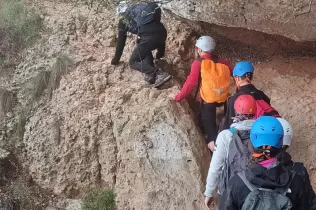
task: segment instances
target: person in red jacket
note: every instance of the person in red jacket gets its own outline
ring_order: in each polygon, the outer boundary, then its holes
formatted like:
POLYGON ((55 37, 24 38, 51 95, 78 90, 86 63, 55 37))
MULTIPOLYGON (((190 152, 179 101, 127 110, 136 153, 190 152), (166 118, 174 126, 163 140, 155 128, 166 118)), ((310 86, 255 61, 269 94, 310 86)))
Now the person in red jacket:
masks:
MULTIPOLYGON (((199 59, 194 60, 191 67, 191 71, 184 84, 180 92, 176 95, 174 99, 179 102, 187 97, 198 83, 200 75, 201 69, 201 59, 212 59, 213 61, 216 56, 216 62, 224 64, 229 68, 230 72, 232 72, 233 67, 226 59, 213 55, 212 53, 216 46, 215 40, 209 36, 202 36, 196 41, 197 52, 199 56, 199 59)), ((201 111, 200 115, 202 127, 202 131, 208 135, 206 141, 210 150, 213 151, 214 149, 214 142, 217 136, 216 121, 216 107, 223 105, 223 104, 212 103, 210 104, 205 104, 203 109, 201 106, 201 111)))

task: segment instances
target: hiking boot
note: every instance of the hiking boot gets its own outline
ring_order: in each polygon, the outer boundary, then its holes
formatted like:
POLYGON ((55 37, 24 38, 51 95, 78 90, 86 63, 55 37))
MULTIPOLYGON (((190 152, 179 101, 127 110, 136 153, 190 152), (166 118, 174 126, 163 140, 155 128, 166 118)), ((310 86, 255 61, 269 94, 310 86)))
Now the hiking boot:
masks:
POLYGON ((172 76, 165 72, 163 72, 160 68, 157 72, 156 80, 154 84, 154 87, 157 88, 158 88, 167 82, 172 78, 172 76))
POLYGON ((145 81, 146 81, 151 84, 154 84, 156 80, 156 76, 155 75, 153 76, 149 75, 145 75, 145 81))

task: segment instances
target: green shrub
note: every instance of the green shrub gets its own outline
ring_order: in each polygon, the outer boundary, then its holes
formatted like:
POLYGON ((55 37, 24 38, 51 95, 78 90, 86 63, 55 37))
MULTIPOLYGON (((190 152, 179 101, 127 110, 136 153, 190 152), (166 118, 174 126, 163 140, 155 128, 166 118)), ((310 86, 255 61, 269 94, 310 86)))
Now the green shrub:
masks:
POLYGON ((83 209, 86 210, 114 210, 116 209, 116 205, 115 201, 116 195, 114 191, 112 190, 94 190, 90 192, 89 192, 83 201, 83 209))
POLYGON ((25 6, 23 1, 13 0, 0 0, 0 61, 2 64, 10 65, 17 62, 19 59, 19 51, 33 44, 38 36, 42 25, 40 17, 35 11, 29 9, 25 6))
POLYGON ((39 34, 40 29, 41 27, 41 23, 39 15, 35 12, 25 7, 24 2, 15 0, 5 0, 2 4, 0 11, 0 27, 4 33, 5 33, 9 36, 11 36, 12 40, 23 47, 30 45, 28 44, 33 44, 39 34))

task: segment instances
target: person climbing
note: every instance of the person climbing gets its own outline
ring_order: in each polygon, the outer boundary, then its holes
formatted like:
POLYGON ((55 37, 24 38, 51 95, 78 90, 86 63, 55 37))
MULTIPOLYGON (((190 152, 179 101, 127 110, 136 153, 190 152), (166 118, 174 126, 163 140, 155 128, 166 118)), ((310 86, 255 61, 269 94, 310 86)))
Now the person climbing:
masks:
POLYGON ((251 144, 249 137, 251 127, 254 122, 253 118, 254 118, 256 111, 256 100, 250 95, 240 95, 236 100, 234 106, 236 117, 234 118, 234 122, 231 126, 231 128, 220 132, 216 140, 216 144, 210 165, 209 171, 207 177, 206 189, 204 194, 205 196, 205 204, 208 209, 210 209, 214 194, 216 198, 214 198, 216 206, 218 206, 218 200, 225 190, 229 179, 234 175, 245 169, 247 163, 249 158, 250 152, 248 148, 248 144, 251 144), (218 188, 218 194, 214 191, 218 188))
POLYGON ((272 209, 276 210, 280 209, 284 210, 288 209, 295 210, 309 210, 310 208, 308 200, 308 192, 304 184, 303 179, 294 172, 287 169, 282 163, 278 162, 276 157, 282 150, 282 144, 284 132, 281 124, 274 116, 262 116, 255 121, 250 132, 250 137, 254 150, 246 170, 239 173, 231 178, 228 183, 228 186, 224 193, 220 202, 220 209, 231 210, 247 209, 248 210, 268 210, 272 209))
POLYGON ((228 99, 227 106, 227 110, 226 115, 220 127, 220 131, 223 130, 228 129, 233 122, 233 117, 235 116, 234 107, 234 102, 240 95, 245 94, 250 94, 256 99, 257 103, 257 109, 256 118, 261 117, 259 116, 266 115, 271 116, 280 117, 279 113, 272 107, 271 108, 270 99, 264 93, 263 91, 257 89, 252 83, 254 72, 254 67, 250 62, 246 61, 239 61, 235 66, 233 70, 233 75, 235 82, 237 86, 236 94, 235 94, 228 99))
POLYGON ((200 87, 198 87, 200 92, 200 117, 201 130, 207 135, 206 142, 208 147, 212 152, 214 149, 214 142, 217 136, 216 121, 216 107, 224 105, 227 99, 230 85, 230 77, 232 69, 232 65, 225 59, 217 56, 212 53, 216 46, 215 40, 209 36, 201 36, 196 42, 197 52, 200 57, 192 62, 191 71, 184 84, 180 92, 174 98, 178 103, 190 94, 195 85, 199 83, 200 87))
POLYGON ((161 59, 165 54, 165 44, 167 36, 167 30, 161 22, 161 9, 155 2, 142 2, 135 4, 129 4, 125 1, 121 1, 117 9, 117 12, 120 16, 118 27, 118 38, 115 55, 111 62, 112 65, 118 65, 123 52, 127 37, 127 32, 137 35, 137 44, 129 60, 129 66, 133 69, 145 74, 145 80, 151 84, 154 84, 155 89, 159 87, 170 80, 172 76, 158 68, 154 67, 154 59, 152 53, 152 51, 157 49, 156 59, 161 59))
POLYGON ((283 128, 284 134, 283 140, 282 151, 277 157, 280 162, 285 165, 285 166, 288 170, 292 170, 296 172, 299 176, 301 176, 305 183, 305 187, 308 189, 309 197, 310 208, 313 210, 316 210, 316 196, 310 181, 308 172, 303 163, 299 162, 293 162, 292 159, 291 155, 287 152, 286 151, 290 146, 292 142, 293 136, 293 129, 290 123, 286 120, 282 118, 277 118, 281 124, 283 128))

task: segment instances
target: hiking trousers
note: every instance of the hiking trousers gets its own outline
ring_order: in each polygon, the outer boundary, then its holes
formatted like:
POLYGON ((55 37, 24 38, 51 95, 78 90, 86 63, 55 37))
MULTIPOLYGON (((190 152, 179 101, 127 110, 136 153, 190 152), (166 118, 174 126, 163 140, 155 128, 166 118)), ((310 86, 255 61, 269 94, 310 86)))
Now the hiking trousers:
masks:
POLYGON ((131 68, 147 75, 151 77, 155 76, 156 69, 154 65, 152 51, 160 48, 164 41, 165 40, 159 40, 159 38, 155 37, 141 37, 141 38, 137 40, 137 45, 133 51, 129 61, 129 64, 131 68))
POLYGON ((207 103, 203 101, 201 101, 200 108, 199 121, 200 127, 203 133, 207 135, 206 142, 207 144, 211 142, 211 141, 215 141, 217 137, 218 131, 216 124, 216 108, 224 105, 224 112, 226 112, 226 103, 216 103, 218 102, 212 103, 207 103))

